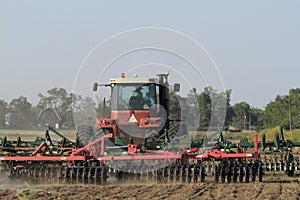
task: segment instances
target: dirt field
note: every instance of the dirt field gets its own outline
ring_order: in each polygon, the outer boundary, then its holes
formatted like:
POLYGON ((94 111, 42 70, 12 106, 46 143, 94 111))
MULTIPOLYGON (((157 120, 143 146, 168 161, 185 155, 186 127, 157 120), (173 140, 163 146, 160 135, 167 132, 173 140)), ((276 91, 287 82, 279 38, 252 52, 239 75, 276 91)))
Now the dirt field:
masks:
POLYGON ((51 199, 175 199, 237 199, 291 199, 300 199, 300 187, 299 183, 288 183, 284 182, 280 183, 274 183, 270 182, 268 183, 233 184, 216 184, 212 183, 190 184, 177 184, 167 185, 159 184, 125 185, 91 186, 76 185, 72 186, 68 185, 46 186, 31 186, 29 190, 25 189, 5 190, 0 190, 1 199, 51 199))
POLYGON ((27 184, 23 185, 14 185, 10 184, 2 177, 0 188, 0 198, 3 199, 59 199, 128 199, 171 199, 175 200, 180 199, 241 199, 279 199, 300 200, 300 176, 292 178, 280 177, 278 173, 275 175, 268 175, 263 183, 245 183, 241 184, 237 183, 227 184, 216 184, 210 181, 206 183, 188 184, 157 184, 153 183, 149 184, 145 183, 141 184, 127 184, 113 183, 104 186, 82 185, 65 185, 61 184, 57 185, 31 185, 27 184))

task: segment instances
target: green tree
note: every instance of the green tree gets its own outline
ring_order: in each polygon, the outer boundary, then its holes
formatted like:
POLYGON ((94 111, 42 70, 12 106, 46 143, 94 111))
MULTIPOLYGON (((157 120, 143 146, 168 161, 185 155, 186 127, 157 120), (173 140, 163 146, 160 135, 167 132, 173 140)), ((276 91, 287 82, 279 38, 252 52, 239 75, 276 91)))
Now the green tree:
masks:
POLYGON ((29 103, 26 97, 22 96, 19 97, 14 99, 9 103, 8 107, 8 111, 13 113, 15 117, 14 119, 15 119, 14 127, 11 128, 25 129, 29 129, 33 128, 35 121, 34 116, 31 109, 32 107, 31 103, 29 103))
POLYGON ((261 130, 259 129, 263 128, 263 110, 259 108, 251 108, 251 114, 250 112, 251 118, 251 126, 253 126, 257 129, 255 130, 261 130))
POLYGON ((187 95, 187 96, 185 99, 185 105, 184 107, 186 115, 185 118, 186 124, 188 129, 193 131, 197 131, 199 126, 199 109, 198 94, 196 93, 196 89, 192 89, 187 95))
POLYGON ((170 91, 169 98, 169 118, 172 119, 181 119, 181 113, 182 109, 180 103, 180 96, 175 93, 176 92, 170 91))
POLYGON ((275 100, 268 103, 263 114, 263 120, 265 129, 266 128, 272 128, 279 125, 280 126, 284 126, 282 127, 288 128, 290 123, 290 113, 293 120, 294 118, 295 120, 295 127, 297 127, 297 121, 296 119, 299 112, 295 107, 299 106, 298 105, 297 95, 293 94, 288 95, 290 96, 282 95, 283 96, 277 95, 275 99, 275 100))
POLYGON ((98 106, 96 108, 96 114, 97 118, 110 118, 111 108, 111 104, 110 106, 111 100, 109 99, 104 98, 102 99, 98 98, 97 100, 98 102, 98 106))
POLYGON ((3 101, 5 100, 0 100, 0 128, 4 128, 5 126, 5 116, 7 112, 7 102, 3 101))
POLYGON ((231 96, 232 90, 230 89, 225 91, 226 105, 226 111, 225 126, 228 127, 231 123, 232 125, 233 116, 234 118, 234 113, 233 108, 230 103, 231 101, 231 96))
POLYGON ((199 130, 207 130, 208 126, 209 127, 211 116, 211 103, 210 92, 211 88, 207 88, 209 87, 205 88, 203 92, 199 95, 198 96, 199 114, 199 130))
POLYGON ((224 124, 226 121, 227 104, 228 99, 226 91, 224 92, 217 92, 216 90, 212 90, 211 95, 211 106, 212 104, 211 110, 212 112, 211 117, 211 121, 210 125, 216 130, 218 130, 221 128, 223 128, 224 124))
MULTIPOLYGON (((95 122, 96 118, 96 104, 90 97, 86 97, 84 98, 80 95, 73 95, 75 94, 72 95, 73 99, 73 116, 74 122, 77 126, 79 125, 88 123, 93 126, 95 122)), ((99 111, 101 110, 97 110, 97 112, 99 111)))
POLYGON ((300 88, 296 88, 294 89, 290 89, 289 94, 286 98, 285 104, 287 108, 286 120, 285 121, 286 127, 289 127, 289 123, 286 123, 290 121, 291 123, 291 128, 300 128, 300 92, 300 88))
POLYGON ((37 94, 40 99, 37 106, 41 110, 47 107, 50 107, 58 110, 60 113, 63 119, 63 127, 66 128, 74 128, 73 116, 72 107, 72 95, 67 93, 67 91, 63 88, 59 88, 55 87, 47 91, 47 96, 46 96, 41 93, 37 94))
POLYGON ((233 121, 232 125, 237 128, 240 129, 248 129, 248 122, 251 110, 250 105, 248 103, 244 102, 239 102, 241 103, 237 103, 233 106, 233 110, 234 114, 233 121))

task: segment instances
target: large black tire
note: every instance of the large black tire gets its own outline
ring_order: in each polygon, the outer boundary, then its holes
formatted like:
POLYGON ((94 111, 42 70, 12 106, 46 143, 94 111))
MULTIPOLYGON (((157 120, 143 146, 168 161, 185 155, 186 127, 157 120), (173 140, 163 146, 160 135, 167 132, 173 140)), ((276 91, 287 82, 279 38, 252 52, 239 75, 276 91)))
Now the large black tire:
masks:
POLYGON ((76 131, 77 136, 79 139, 79 140, 82 144, 83 145, 87 145, 93 138, 94 134, 94 130, 92 126, 88 125, 82 125, 78 126, 78 127, 76 131))

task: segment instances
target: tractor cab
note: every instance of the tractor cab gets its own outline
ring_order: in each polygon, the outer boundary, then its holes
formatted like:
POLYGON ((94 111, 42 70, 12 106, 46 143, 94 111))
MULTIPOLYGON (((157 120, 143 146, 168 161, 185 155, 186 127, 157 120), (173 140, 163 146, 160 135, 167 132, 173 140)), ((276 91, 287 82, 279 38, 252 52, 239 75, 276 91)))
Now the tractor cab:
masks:
MULTIPOLYGON (((113 133, 113 140, 116 145, 123 145, 134 144, 147 146, 147 139, 155 137, 159 140, 165 140, 162 136, 169 128, 169 91, 168 74, 159 74, 157 78, 125 78, 123 72, 120 78, 113 78, 109 80, 109 84, 104 85, 111 87, 111 110, 109 118, 100 118, 96 120, 96 129, 100 129, 105 133, 113 133)), ((95 83, 94 87, 94 91, 96 91, 98 86, 103 86, 104 84, 95 83)), ((178 92, 180 87, 179 84, 175 84, 174 87, 178 92)))
POLYGON ((157 97, 156 93, 157 87, 157 79, 135 78, 123 79, 111 79, 110 82, 112 85, 112 102, 111 107, 113 111, 130 110, 148 110, 152 107, 157 103, 157 97))

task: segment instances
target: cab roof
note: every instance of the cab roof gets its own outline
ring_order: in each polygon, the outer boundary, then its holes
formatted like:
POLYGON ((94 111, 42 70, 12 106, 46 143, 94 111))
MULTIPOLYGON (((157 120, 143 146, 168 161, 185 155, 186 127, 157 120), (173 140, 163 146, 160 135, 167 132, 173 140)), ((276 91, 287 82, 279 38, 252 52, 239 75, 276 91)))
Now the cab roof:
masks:
POLYGON ((113 78, 109 80, 109 83, 112 84, 141 84, 154 83, 158 83, 158 79, 156 78, 113 78))

